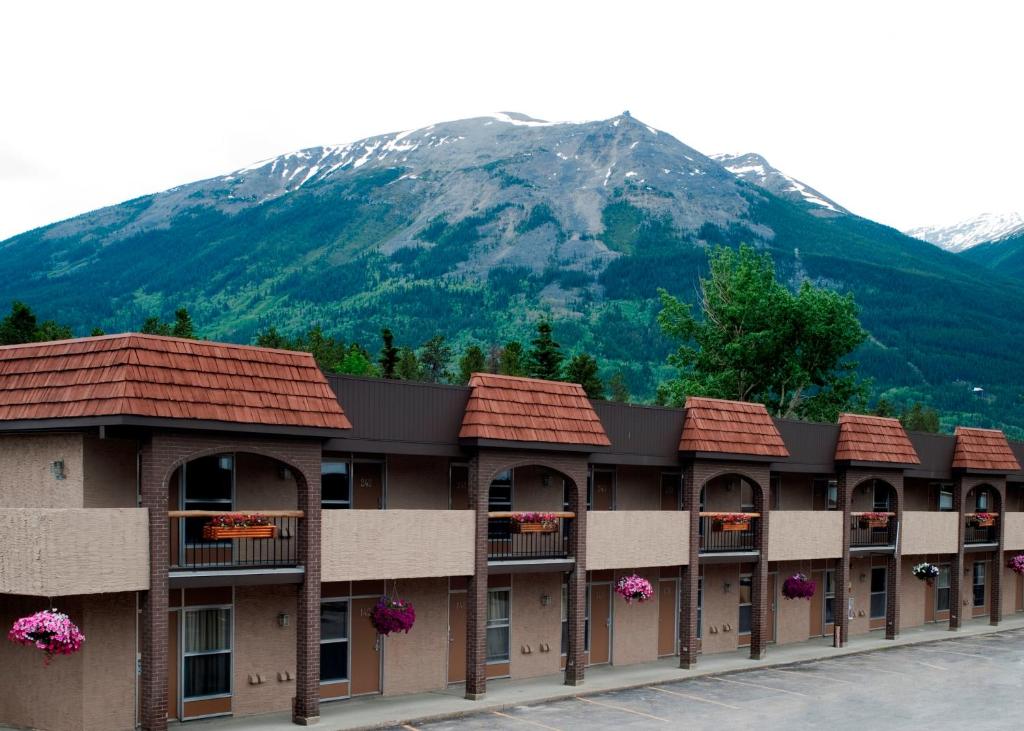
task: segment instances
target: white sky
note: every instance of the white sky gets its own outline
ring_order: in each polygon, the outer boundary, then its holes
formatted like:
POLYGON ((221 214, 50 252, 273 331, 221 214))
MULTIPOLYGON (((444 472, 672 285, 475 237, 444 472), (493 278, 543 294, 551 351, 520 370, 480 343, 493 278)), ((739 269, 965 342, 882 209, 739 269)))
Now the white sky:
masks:
POLYGON ((192 2, 4 2, 0 11, 0 238, 88 210, 231 170, 286 151, 502 110, 518 111, 544 119, 603 119, 625 110, 706 153, 753 151, 859 214, 902 228, 918 224, 945 223, 990 211, 1024 210, 1024 145, 1021 140, 1024 78, 1024 4, 1016 2, 754 2, 750 3, 536 2, 192 2))

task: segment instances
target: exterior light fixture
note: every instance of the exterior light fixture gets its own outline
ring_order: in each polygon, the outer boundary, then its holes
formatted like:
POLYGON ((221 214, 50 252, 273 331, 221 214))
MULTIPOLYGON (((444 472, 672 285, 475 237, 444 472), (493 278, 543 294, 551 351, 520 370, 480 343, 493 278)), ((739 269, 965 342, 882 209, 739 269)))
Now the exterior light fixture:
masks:
POLYGON ((724 582, 723 585, 723 592, 725 593, 729 593, 731 589, 731 583, 729 582, 724 582))

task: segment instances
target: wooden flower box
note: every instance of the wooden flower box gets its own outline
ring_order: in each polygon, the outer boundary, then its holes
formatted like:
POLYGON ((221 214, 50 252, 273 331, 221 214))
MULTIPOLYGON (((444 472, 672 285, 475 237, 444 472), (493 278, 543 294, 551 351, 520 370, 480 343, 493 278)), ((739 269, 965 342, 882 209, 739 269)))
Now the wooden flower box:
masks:
POLYGON ((983 519, 975 517, 971 520, 973 527, 984 528, 993 527, 995 522, 995 518, 991 517, 983 519))
POLYGON ((860 525, 862 528, 877 529, 882 529, 888 527, 888 517, 882 518, 860 518, 860 525))
POLYGON ((515 533, 553 533, 558 530, 558 526, 556 522, 514 522, 513 529, 515 533))
POLYGON ((750 524, 749 520, 744 522, 714 522, 713 529, 717 532, 742 532, 750 530, 750 524))
POLYGON ((276 537, 277 529, 276 525, 252 526, 217 526, 205 525, 203 529, 203 539, 208 540, 260 539, 272 539, 276 537))

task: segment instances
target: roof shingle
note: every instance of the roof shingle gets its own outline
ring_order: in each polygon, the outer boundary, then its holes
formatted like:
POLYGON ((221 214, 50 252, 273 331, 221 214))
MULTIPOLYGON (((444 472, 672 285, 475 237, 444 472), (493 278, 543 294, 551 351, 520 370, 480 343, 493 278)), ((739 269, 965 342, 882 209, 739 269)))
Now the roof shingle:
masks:
POLYGON ((680 452, 707 452, 772 457, 788 457, 789 453, 775 424, 763 404, 696 397, 687 397, 683 427, 679 448, 680 452))
POLYGON ((582 386, 575 384, 474 372, 469 383, 471 390, 459 434, 459 438, 598 446, 610 446, 610 441, 582 386))
POLYGON ((839 433, 834 457, 836 461, 851 461, 902 464, 920 464, 920 460, 906 432, 898 419, 874 416, 844 413, 839 416, 839 433))
POLYGON ((1004 433, 1000 430, 958 427, 955 431, 955 448, 952 466, 955 469, 979 469, 1006 472, 1019 472, 1021 467, 1009 445, 1004 433))
POLYGON ((347 429, 352 427, 311 354, 132 333, 116 335, 0 347, 0 421, 72 418, 102 416, 131 416, 207 420, 278 426, 347 429))

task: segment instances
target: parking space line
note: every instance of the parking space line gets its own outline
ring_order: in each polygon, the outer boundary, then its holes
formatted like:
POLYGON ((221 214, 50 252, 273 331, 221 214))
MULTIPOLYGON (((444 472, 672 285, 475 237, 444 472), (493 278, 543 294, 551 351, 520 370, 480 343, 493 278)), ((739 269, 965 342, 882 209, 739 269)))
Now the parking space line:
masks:
POLYGON ((938 670, 943 671, 947 671, 948 669, 944 667, 931 664, 922 661, 916 660, 911 660, 911 662, 927 667, 938 670))
POLYGON ((734 710, 743 710, 741 707, 735 706, 722 702, 688 694, 653 686, 646 686, 651 690, 669 694, 690 700, 712 704, 734 710))
POLYGON ((929 649, 918 647, 916 650, 920 652, 957 655, 982 659, 991 660, 991 658, 982 654, 960 652, 951 650, 934 649, 930 648, 929 649))
POLYGON ((775 672, 798 675, 805 677, 818 678, 838 683, 853 685, 857 683, 851 681, 821 674, 815 671, 809 673, 806 671, 799 671, 777 668, 773 670, 775 672))
POLYGON ((876 672, 886 674, 903 676, 907 673, 877 667, 863 663, 855 665, 857 669, 869 672, 876 672))
POLYGON ((774 692, 778 692, 803 697, 809 697, 807 694, 780 688, 752 683, 745 681, 741 681, 715 676, 711 676, 710 679, 714 680, 757 688, 774 692))
POLYGON ((492 714, 501 717, 521 722, 526 724, 545 729, 549 731, 561 731, 561 729, 543 724, 532 720, 510 715, 508 714, 497 711, 491 711, 492 714))
POLYGON ((420 729, 409 724, 403 724, 402 728, 407 730, 408 731, 420 731, 420 729))
POLYGON ((670 720, 625 707, 598 701, 588 698, 580 697, 576 697, 576 700, 621 711, 667 723, 671 723, 670 720))

